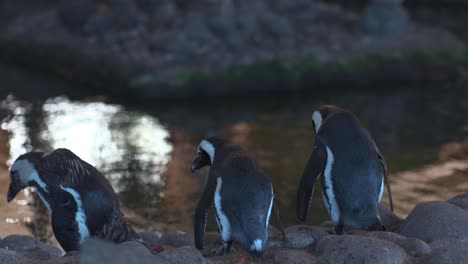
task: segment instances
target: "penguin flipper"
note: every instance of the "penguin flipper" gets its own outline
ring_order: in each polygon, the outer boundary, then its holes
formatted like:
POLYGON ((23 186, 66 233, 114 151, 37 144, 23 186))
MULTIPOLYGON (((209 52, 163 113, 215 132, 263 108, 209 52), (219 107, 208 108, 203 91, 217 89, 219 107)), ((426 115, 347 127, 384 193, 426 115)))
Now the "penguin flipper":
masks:
POLYGON ((314 191, 314 187, 317 180, 322 173, 324 169, 326 162, 327 156, 326 151, 323 145, 316 139, 313 151, 309 160, 304 170, 302 178, 301 178, 297 192, 297 216, 301 221, 305 221, 307 217, 310 201, 314 191))
POLYGON ((216 187, 216 184, 208 184, 199 202, 195 212, 194 227, 194 235, 195 245, 198 250, 203 250, 204 239, 204 235, 206 226, 206 220, 208 212, 210 208, 213 203, 214 195, 216 187))
POLYGON ((391 190, 390 185, 388 178, 388 174, 387 167, 385 160, 382 154, 377 150, 379 160, 383 171, 384 177, 384 182, 386 186, 389 199, 390 208, 393 213, 394 208, 393 207, 393 202, 391 190))

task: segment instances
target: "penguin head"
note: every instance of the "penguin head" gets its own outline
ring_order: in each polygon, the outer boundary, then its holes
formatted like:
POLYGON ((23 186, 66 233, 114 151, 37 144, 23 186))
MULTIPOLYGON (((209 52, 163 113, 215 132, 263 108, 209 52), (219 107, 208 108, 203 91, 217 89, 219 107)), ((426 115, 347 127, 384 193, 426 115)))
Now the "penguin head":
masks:
POLYGON ((215 151, 214 141, 213 138, 206 138, 201 141, 197 149, 197 155, 195 159, 192 164, 191 170, 194 172, 199 169, 204 167, 207 166, 211 165, 214 159, 215 151))
POLYGON ((7 196, 7 201, 9 202, 14 199, 19 192, 25 188, 29 186, 40 186, 43 188, 47 189, 47 187, 40 177, 36 169, 36 162, 41 159, 45 152, 29 152, 18 157, 13 164, 10 170, 10 184, 7 196))
POLYGON ((344 110, 334 105, 322 105, 313 113, 312 118, 314 129, 317 134, 319 130, 324 121, 329 117, 335 113, 342 111, 344 110))

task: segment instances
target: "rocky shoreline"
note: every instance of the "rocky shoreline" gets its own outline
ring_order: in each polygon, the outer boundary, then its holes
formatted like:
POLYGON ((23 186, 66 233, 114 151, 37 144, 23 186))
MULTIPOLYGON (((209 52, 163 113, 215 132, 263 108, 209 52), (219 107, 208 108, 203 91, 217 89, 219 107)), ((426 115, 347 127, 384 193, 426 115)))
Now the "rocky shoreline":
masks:
MULTIPOLYGON (((417 205, 405 220, 401 220, 384 208, 381 217, 386 224, 392 226, 391 231, 351 231, 343 236, 329 235, 330 227, 328 221, 319 226, 296 225, 285 228, 286 242, 282 241, 281 232, 273 226, 269 227, 269 239, 265 253, 262 257, 251 257, 239 246, 234 245, 234 249, 227 256, 205 257, 194 247, 192 235, 181 231, 170 231, 164 234, 157 232, 143 232, 139 234, 156 254, 152 254, 145 246, 137 242, 127 242, 117 245, 94 239, 86 241, 80 252, 70 252, 64 255, 58 248, 44 244, 29 236, 11 235, 0 240, 0 263, 55 263, 59 264, 76 263, 164 263, 201 263, 223 264, 228 263, 395 263, 455 264, 468 263, 468 201, 468 192, 454 197, 445 202, 441 201, 424 202, 417 205)), ((206 232, 205 250, 219 246, 221 241, 218 232, 206 232)))
POLYGON ((465 43, 444 27, 417 24, 398 0, 376 0, 360 13, 317 1, 292 0, 287 3, 280 1, 235 2, 230 0, 208 1, 163 1, 144 1, 132 0, 108 1, 76 0, 18 17, 9 22, 0 33, 0 61, 29 68, 93 88, 107 95, 146 101, 171 98, 215 97, 259 93, 309 91, 328 89, 361 88, 389 82, 394 87, 400 84, 417 84, 421 86, 462 78, 468 67, 465 43))

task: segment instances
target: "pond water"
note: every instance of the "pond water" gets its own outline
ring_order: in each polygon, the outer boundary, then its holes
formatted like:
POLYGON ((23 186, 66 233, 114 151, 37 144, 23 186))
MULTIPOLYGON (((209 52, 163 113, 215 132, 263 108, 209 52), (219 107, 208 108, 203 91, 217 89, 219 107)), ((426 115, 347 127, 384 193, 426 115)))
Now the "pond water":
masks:
MULTIPOLYGON (((178 229, 192 232, 192 223, 194 209, 203 190, 208 170, 204 169, 196 174, 189 172, 199 141, 207 135, 220 135, 240 144, 259 161, 273 182, 280 206, 281 219, 285 225, 298 224, 295 214, 295 194, 298 182, 313 145, 311 114, 317 106, 324 103, 340 105, 353 111, 370 131, 388 161, 396 213, 403 217, 420 201, 445 199, 468 190, 468 155, 449 155, 468 139, 468 89, 454 88, 430 92, 400 92, 383 96, 365 95, 316 97, 308 96, 287 99, 273 98, 269 99, 257 98, 244 103, 234 102, 196 102, 186 105, 177 103, 151 106, 123 105, 110 102, 89 92, 61 94, 61 91, 79 90, 66 83, 48 80, 40 76, 4 68, 0 76, 5 87, 0 99, 0 237, 15 233, 33 234, 44 240, 54 243, 47 212, 32 190, 25 190, 11 203, 6 203, 6 194, 9 182, 8 169, 12 162, 22 153, 33 150, 49 150, 61 147, 69 148, 83 159, 98 168, 109 179, 119 196, 127 218, 139 230, 159 230, 178 229)), ((317 224, 328 219, 320 195, 315 194, 308 223, 317 224)), ((212 213, 209 222, 209 229, 217 229, 212 213)), ((388 205, 388 199, 384 195, 383 204, 388 205)))

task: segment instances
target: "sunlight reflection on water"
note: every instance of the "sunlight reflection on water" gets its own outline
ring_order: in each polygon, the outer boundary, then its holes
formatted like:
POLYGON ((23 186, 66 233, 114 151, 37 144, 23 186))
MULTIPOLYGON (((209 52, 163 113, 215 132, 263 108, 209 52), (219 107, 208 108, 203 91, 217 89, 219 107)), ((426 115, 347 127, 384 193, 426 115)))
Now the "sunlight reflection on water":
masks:
MULTIPOLYGON (((39 109, 34 110, 34 104, 23 102, 9 95, 0 105, 1 109, 9 114, 1 123, 1 128, 9 133, 9 154, 8 167, 20 155, 28 151, 35 150, 48 151, 58 148, 68 148, 87 162, 99 169, 110 181, 117 193, 122 192, 128 196, 135 192, 134 188, 143 184, 150 186, 164 186, 165 180, 162 176, 170 159, 173 146, 168 142, 169 134, 166 128, 156 119, 143 113, 132 111, 126 111, 122 106, 109 104, 101 102, 73 102, 64 97, 58 97, 50 99, 38 105, 39 109), (35 145, 31 144, 32 138, 37 138, 39 143, 35 145)), ((30 188, 23 192, 25 200, 18 197, 14 200, 19 216, 6 218, 6 223, 30 222, 29 213, 21 215, 23 211, 31 211, 32 197, 30 188)), ((161 188, 152 188, 153 192, 160 192, 161 188)))

